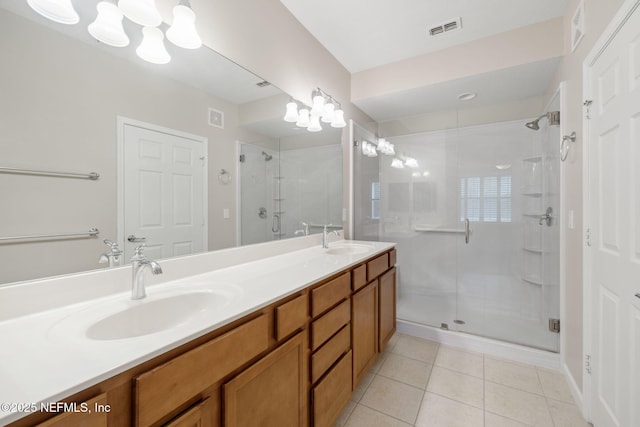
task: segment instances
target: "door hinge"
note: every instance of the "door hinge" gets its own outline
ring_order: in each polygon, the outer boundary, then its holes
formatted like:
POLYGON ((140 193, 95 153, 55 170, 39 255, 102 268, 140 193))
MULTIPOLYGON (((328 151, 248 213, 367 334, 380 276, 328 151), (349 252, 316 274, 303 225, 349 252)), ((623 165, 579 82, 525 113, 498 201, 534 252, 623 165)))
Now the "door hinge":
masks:
POLYGON ((549 331, 556 333, 559 333, 560 331, 560 319, 549 318, 549 331))
POLYGON ((583 104, 583 105, 585 108, 585 117, 588 121, 590 118, 590 106, 592 105, 593 101, 591 100, 585 100, 583 104))
POLYGON ((591 374, 591 357, 589 354, 585 354, 585 371, 589 374, 591 374))
POLYGON ((245 154, 240 154, 239 157, 239 162, 241 163, 245 162, 245 154))
POLYGON ((357 147, 359 146, 359 142, 358 140, 354 140, 353 143, 353 147, 357 147))
POLYGON ((585 241, 587 246, 591 247, 591 232, 590 228, 586 228, 585 241))

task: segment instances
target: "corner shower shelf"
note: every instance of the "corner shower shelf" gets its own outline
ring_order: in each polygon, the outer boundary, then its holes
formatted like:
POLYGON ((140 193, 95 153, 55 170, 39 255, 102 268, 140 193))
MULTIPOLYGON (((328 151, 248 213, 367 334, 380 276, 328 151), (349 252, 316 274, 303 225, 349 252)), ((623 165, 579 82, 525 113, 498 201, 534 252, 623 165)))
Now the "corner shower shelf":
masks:
POLYGON ((540 248, 526 247, 521 248, 525 251, 538 254, 543 254, 546 252, 540 248))
POLYGON ((533 276, 528 276, 522 278, 523 281, 534 285, 541 286, 545 285, 544 281, 541 278, 533 276))

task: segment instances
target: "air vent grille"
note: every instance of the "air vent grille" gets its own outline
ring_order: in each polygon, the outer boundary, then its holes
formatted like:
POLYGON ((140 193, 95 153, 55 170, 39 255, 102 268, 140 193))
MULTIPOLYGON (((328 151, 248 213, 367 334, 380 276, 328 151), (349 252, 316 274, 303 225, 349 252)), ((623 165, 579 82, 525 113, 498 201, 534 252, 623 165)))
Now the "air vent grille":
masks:
POLYGON ((434 36, 450 32, 456 30, 462 29, 462 24, 461 17, 457 17, 457 18, 449 20, 443 23, 433 26, 427 30, 430 36, 434 36))

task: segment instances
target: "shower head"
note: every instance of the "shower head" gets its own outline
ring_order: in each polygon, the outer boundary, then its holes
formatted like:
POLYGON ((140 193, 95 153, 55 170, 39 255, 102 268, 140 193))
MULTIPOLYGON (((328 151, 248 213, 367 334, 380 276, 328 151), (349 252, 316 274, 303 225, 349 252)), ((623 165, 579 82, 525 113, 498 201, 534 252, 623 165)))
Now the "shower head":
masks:
POLYGON ((269 161, 272 160, 272 155, 270 155, 263 151, 262 154, 265 158, 265 161, 269 161))
POLYGON ((554 111, 552 112, 548 112, 542 115, 535 120, 532 121, 525 124, 526 127, 533 130, 540 130, 539 123, 541 119, 546 117, 549 122, 549 125, 554 125, 556 126, 560 124, 560 111, 554 111))

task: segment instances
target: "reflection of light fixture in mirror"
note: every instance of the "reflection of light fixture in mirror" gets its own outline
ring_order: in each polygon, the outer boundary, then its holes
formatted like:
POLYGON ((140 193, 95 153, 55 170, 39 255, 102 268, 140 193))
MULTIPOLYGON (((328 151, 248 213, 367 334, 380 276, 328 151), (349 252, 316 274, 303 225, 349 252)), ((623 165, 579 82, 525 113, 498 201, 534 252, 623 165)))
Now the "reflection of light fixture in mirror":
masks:
POLYGON ((70 0, 27 0, 28 5, 35 11, 46 18, 58 23, 71 25, 79 22, 79 15, 75 10, 70 0))
POLYGON ((310 124, 310 114, 309 109, 305 108, 301 108, 299 111, 299 117, 295 125, 301 128, 307 128, 310 124))
POLYGON ((319 89, 312 91, 312 108, 310 112, 312 116, 320 116, 324 113, 325 99, 321 90, 319 89))
POLYGON ((389 142, 385 139, 383 138, 379 138, 377 144, 377 150, 383 154, 388 155, 395 155, 395 152, 394 145, 389 142))
POLYGON ((505 170, 511 168, 511 164, 500 164, 495 167, 499 170, 505 170))
POLYGON ((296 122, 296 126, 307 128, 314 133, 323 129, 319 122, 329 123, 332 128, 344 128, 346 124, 344 117, 344 113, 339 102, 318 88, 312 91, 312 97, 313 105, 310 110, 304 103, 291 98, 287 105, 284 120, 288 122, 296 122), (299 106, 303 106, 298 111, 294 110, 299 106), (315 116, 319 120, 314 120, 315 116))
POLYGON ((362 149, 362 154, 368 157, 377 157, 377 153, 376 148, 373 144, 367 141, 363 141, 362 144, 361 151, 362 149))
POLYGON ((313 132, 318 132, 322 130, 322 128, 320 124, 320 120, 319 116, 315 116, 311 113, 309 126, 307 128, 308 131, 313 132))
POLYGON ((124 47, 129 45, 129 39, 124 31, 122 23, 123 17, 123 13, 112 0, 102 1, 97 4, 98 15, 95 21, 88 26, 89 33, 97 40, 111 46, 118 47, 124 47))
POLYGON ((422 173, 423 177, 427 177, 431 174, 430 173, 429 171, 425 171, 422 173))
POLYGON ((162 19, 160 14, 155 5, 154 0, 119 0, 118 6, 126 17, 132 21, 142 26, 155 27, 162 23, 162 19))
POLYGON ((181 0, 179 4, 173 8, 173 23, 166 33, 167 39, 177 46, 187 49, 196 49, 202 46, 202 42, 197 32, 195 25, 196 16, 190 6, 188 0, 181 0))
POLYGON ((163 42, 164 36, 161 30, 155 27, 143 27, 143 40, 136 50, 137 55, 144 60, 156 64, 165 64, 169 62, 171 58, 166 50, 163 42))
POLYGON ((403 169, 404 167, 404 163, 399 158, 395 158, 392 160, 391 167, 399 169, 403 169))
POLYGON ((404 165, 410 168, 417 168, 419 167, 418 163, 416 159, 411 157, 407 157, 404 162, 404 165))
POLYGON ((293 123, 297 122, 299 118, 298 109, 297 103, 295 101, 291 100, 286 106, 286 112, 284 117, 284 121, 288 122, 293 123))

